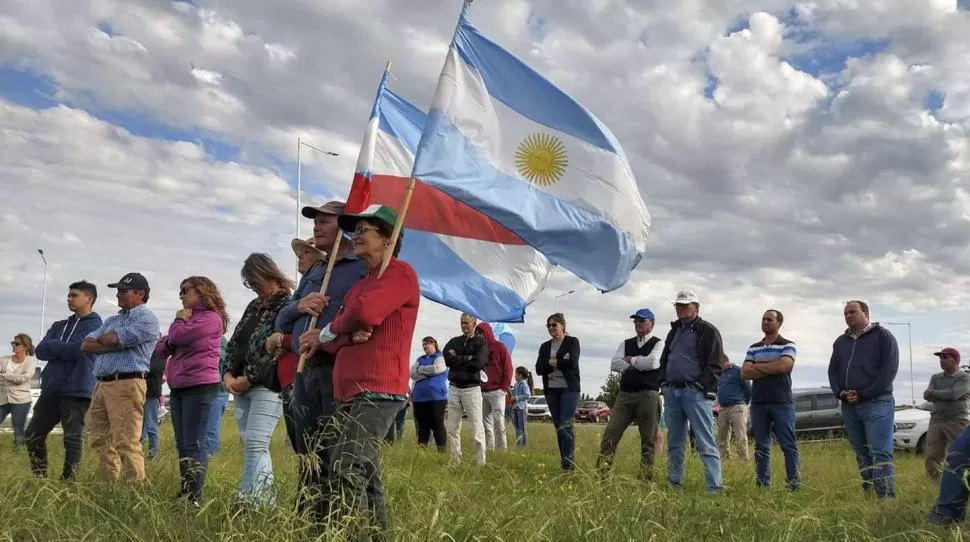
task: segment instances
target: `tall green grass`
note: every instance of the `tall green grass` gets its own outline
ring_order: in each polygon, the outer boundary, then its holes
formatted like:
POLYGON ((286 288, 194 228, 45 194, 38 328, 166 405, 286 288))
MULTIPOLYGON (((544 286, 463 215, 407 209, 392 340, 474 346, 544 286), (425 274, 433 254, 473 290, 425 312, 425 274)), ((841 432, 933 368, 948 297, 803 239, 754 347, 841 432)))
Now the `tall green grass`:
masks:
MULTIPOLYGON (((936 487, 924 478, 921 456, 898 454, 898 498, 888 503, 863 498, 853 458, 845 442, 801 442, 803 489, 793 495, 783 488, 784 471, 779 449, 774 452, 775 487, 769 491, 755 488, 752 463, 727 462, 724 467, 726 490, 722 495, 707 495, 698 457, 690 455, 684 488, 675 491, 664 483, 665 458, 658 458, 657 484, 636 481, 638 437, 632 427, 621 445, 613 474, 603 479, 593 470, 602 426, 578 425, 578 471, 569 475, 560 472, 554 432, 549 424, 531 423, 529 448, 490 454, 484 469, 472 465, 472 442, 466 436, 464 465, 450 467, 444 454, 416 448, 411 420, 403 442, 386 448, 382 459, 392 526, 391 539, 409 541, 454 540, 554 541, 725 540, 848 540, 964 540, 964 529, 931 526, 924 520, 936 496, 936 487)), ((281 423, 271 445, 280 505, 273 510, 234 515, 232 504, 242 468, 242 452, 233 418, 226 416, 222 452, 211 462, 203 506, 195 510, 176 500, 178 476, 171 426, 164 424, 162 454, 146 466, 150 480, 143 486, 94 484, 92 455, 87 451, 80 479, 72 484, 31 478, 25 454, 13 455, 11 435, 0 435, 0 541, 90 541, 321 540, 341 540, 342 532, 318 532, 291 511, 295 490, 296 458, 289 449, 281 423)), ((58 474, 62 457, 59 435, 50 435, 51 471, 58 474)))

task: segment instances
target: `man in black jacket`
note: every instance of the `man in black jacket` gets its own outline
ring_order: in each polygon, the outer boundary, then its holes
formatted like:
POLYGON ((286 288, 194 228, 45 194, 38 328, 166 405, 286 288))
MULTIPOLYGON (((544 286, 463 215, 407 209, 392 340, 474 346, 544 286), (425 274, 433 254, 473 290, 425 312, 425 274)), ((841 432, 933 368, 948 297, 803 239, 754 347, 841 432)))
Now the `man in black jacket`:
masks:
POLYGON ((449 371, 449 389, 446 416, 446 429, 452 461, 458 463, 461 458, 461 433, 462 413, 466 414, 473 431, 475 443, 475 463, 480 466, 485 465, 486 455, 486 445, 483 418, 483 400, 481 390, 483 372, 487 364, 488 356, 488 347, 484 338, 475 334, 477 318, 464 312, 460 318, 461 335, 449 340, 444 349, 444 358, 449 371))
POLYGON ((704 465, 706 485, 710 492, 721 491, 722 481, 720 457, 713 432, 713 405, 716 397, 719 377, 722 369, 721 360, 724 355, 721 337, 717 328, 699 316, 699 298, 693 291, 680 291, 674 303, 678 317, 667 336, 660 362, 661 379, 663 383, 665 418, 668 429, 668 480, 675 488, 680 486, 684 470, 684 453, 689 423, 695 435, 696 445, 704 465))
POLYGON ((158 423, 163 381, 167 358, 163 356, 155 356, 151 359, 149 372, 146 378, 146 402, 145 402, 141 443, 148 441, 148 449, 146 457, 153 460, 157 455, 159 450, 159 438, 160 432, 158 423))

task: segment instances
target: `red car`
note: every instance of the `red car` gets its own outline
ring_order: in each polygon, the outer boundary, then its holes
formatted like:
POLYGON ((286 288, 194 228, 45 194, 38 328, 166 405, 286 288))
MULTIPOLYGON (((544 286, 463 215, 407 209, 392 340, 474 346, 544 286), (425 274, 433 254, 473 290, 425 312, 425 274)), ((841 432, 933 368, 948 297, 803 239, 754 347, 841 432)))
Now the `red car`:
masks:
POLYGON ((579 406, 576 411, 575 419, 592 422, 609 421, 610 409, 606 403, 599 401, 586 401, 579 406))

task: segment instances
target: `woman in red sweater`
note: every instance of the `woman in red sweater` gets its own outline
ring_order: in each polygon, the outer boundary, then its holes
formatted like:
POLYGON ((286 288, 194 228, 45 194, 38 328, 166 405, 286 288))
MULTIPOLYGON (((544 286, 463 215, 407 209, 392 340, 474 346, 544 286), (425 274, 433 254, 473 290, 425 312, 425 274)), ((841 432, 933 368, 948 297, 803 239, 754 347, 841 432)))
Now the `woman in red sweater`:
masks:
MULTIPOLYGON (((333 376, 334 394, 339 405, 334 421, 339 434, 333 455, 331 488, 336 492, 330 500, 344 518, 361 518, 365 525, 350 525, 351 531, 360 528, 385 532, 388 524, 380 466, 381 443, 406 399, 409 388, 409 358, 420 298, 417 276, 412 266, 396 258, 401 246, 400 238, 385 273, 378 277, 384 254, 389 246, 397 213, 387 206, 371 205, 361 213, 339 216, 338 223, 342 231, 352 232, 352 242, 356 256, 368 263, 368 273, 350 289, 334 319, 318 336, 323 349, 336 354, 333 376)), ((301 337, 301 342, 311 342, 309 337, 301 337)))

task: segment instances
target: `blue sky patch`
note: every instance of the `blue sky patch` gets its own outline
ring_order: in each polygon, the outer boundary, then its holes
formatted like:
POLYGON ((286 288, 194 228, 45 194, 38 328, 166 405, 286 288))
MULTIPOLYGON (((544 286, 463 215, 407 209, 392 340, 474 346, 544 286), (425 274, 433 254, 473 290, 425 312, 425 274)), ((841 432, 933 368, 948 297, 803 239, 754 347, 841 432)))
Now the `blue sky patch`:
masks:
POLYGON ((544 40, 547 34, 546 27, 546 20, 532 9, 529 14, 526 23, 526 28, 531 39, 538 44, 541 44, 544 40))
POLYGON ((104 20, 106 21, 101 21, 97 24, 97 28, 109 36, 113 37, 114 36, 119 35, 114 29, 113 25, 110 21, 104 20))
POLYGON ((936 90, 930 90, 924 98, 924 107, 931 112, 935 112, 942 108, 945 100, 945 95, 936 90))

